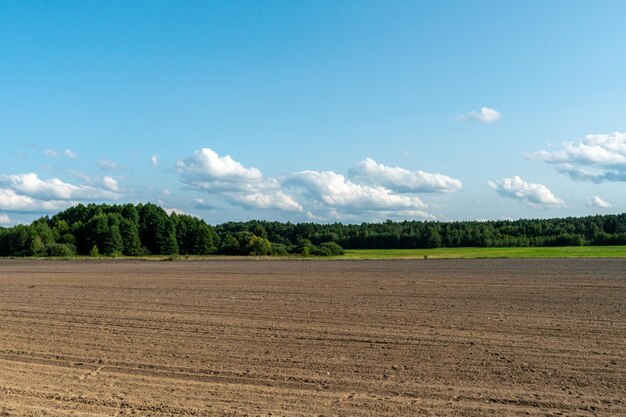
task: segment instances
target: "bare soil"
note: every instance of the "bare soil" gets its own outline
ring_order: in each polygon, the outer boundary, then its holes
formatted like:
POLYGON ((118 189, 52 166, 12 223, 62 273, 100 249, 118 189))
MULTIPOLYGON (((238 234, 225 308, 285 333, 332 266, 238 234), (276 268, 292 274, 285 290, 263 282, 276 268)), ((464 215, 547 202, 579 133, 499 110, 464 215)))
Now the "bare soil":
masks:
POLYGON ((217 260, 178 262, 118 261, 0 261, 0 416, 284 416, 626 416, 626 260, 569 260, 288 261, 217 260))

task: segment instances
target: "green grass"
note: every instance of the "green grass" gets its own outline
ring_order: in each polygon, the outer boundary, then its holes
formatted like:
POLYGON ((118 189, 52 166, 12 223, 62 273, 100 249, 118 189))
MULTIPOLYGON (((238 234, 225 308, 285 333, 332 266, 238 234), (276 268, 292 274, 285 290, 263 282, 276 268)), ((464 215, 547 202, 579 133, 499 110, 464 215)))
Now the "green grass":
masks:
POLYGON ((122 260, 171 261, 224 259, 249 260, 261 259, 268 260, 282 259, 291 260, 323 260, 344 259, 348 260, 371 259, 470 259, 495 258, 626 258, 626 246, 577 246, 573 247, 515 247, 493 248, 448 248, 426 249, 367 249, 361 250, 347 249, 344 256, 322 257, 304 257, 299 255, 279 256, 274 257, 266 256, 262 257, 246 256, 202 255, 174 255, 170 256, 164 255, 129 257, 125 256, 113 257, 99 257, 77 256, 62 258, 19 258, 23 259, 48 259, 71 260, 113 259, 122 260))
POLYGON ((344 255, 339 259, 467 259, 490 258, 626 258, 626 246, 577 246, 575 247, 514 247, 492 248, 447 248, 425 249, 382 249, 346 250, 344 255))

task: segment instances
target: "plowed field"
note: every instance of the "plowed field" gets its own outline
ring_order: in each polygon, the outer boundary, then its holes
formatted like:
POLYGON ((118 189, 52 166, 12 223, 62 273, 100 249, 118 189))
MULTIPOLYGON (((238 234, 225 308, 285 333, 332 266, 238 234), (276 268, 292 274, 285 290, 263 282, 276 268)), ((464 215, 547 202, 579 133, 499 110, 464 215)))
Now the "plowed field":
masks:
POLYGON ((218 260, 178 262, 118 261, 0 261, 0 416, 246 416, 592 416, 625 416, 626 408, 626 259, 609 260, 291 261, 218 260))

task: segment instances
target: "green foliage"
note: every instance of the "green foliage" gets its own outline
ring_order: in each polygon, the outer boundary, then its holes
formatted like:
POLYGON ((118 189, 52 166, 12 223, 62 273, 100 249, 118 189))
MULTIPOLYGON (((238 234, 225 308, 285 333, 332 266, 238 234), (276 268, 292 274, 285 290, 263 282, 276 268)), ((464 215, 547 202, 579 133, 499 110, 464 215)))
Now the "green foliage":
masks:
POLYGON ((613 258, 626 258, 626 246, 565 246, 563 247, 479 247, 420 249, 351 249, 345 251, 344 259, 471 259, 494 258, 613 258))
POLYGON ((0 242, 0 252, 2 256, 26 256, 30 255, 31 233, 30 227, 22 225, 19 225, 5 230, 2 235, 2 242, 0 242))
POLYGON ((311 255, 314 248, 314 246, 311 242, 310 240, 306 239, 300 238, 296 247, 296 253, 300 254, 304 256, 309 256, 311 255))
POLYGON ((239 251, 239 242, 232 234, 228 233, 223 236, 222 235, 221 244, 218 250, 218 253, 226 255, 237 255, 239 251))
POLYGON ((97 245, 93 245, 92 249, 89 252, 89 256, 92 257, 99 257, 100 255, 100 253, 97 245))
POLYGON ((271 243, 271 255, 274 256, 286 256, 290 254, 289 248, 285 245, 281 243, 271 243))
MULTIPOLYGON (((122 254, 129 256, 148 255, 204 255, 217 253, 229 255, 283 256, 291 254, 306 256, 341 256, 345 250, 364 249, 425 249, 434 250, 466 247, 501 248, 573 247, 626 245, 626 214, 557 219, 540 219, 509 221, 467 222, 430 222, 412 221, 352 224, 283 223, 253 220, 248 222, 228 222, 214 227, 197 218, 188 215, 168 214, 159 206, 149 203, 136 205, 79 204, 50 217, 45 216, 28 225, 19 225, 9 228, 0 228, 0 256, 70 256, 75 255, 116 256, 122 254)), ((431 257, 433 252, 421 255, 431 257)))
POLYGON ((45 255, 46 253, 46 247, 41 237, 37 235, 35 235, 31 240, 30 246, 28 254, 31 256, 40 257, 45 255))
POLYGON ((271 243, 266 239, 253 234, 248 241, 246 246, 245 251, 248 255, 259 256, 263 256, 271 254, 271 243))
POLYGON ((51 257, 71 257, 75 255, 75 248, 69 244, 53 243, 46 247, 46 256, 51 257))
POLYGON ((426 229, 425 246, 428 248, 436 248, 441 247, 442 243, 442 239, 440 234, 438 228, 430 226, 426 229))
POLYGON ((341 246, 334 242, 324 242, 320 244, 320 249, 330 252, 330 256, 337 256, 344 255, 345 251, 344 250, 341 246))
POLYGON ((139 215, 139 231, 140 239, 149 254, 164 254, 166 255, 178 253, 178 244, 176 238, 176 232, 174 224, 172 220, 163 209, 150 203, 145 205, 139 205, 137 210, 139 215))
POLYGON ((178 215, 174 213, 171 217, 176 230, 176 238, 177 244, 180 254, 186 255, 190 254, 205 255, 215 253, 217 249, 216 243, 218 238, 213 228, 207 225, 203 220, 187 215, 178 215))
POLYGON ((127 256, 138 256, 143 254, 143 251, 139 235, 137 224, 133 220, 126 218, 122 218, 119 224, 119 231, 121 236, 122 242, 122 253, 127 256))
POLYGON ((114 256, 122 253, 122 239, 119 228, 120 219, 119 215, 99 213, 89 220, 85 227, 86 239, 92 248, 95 246, 99 249, 99 254, 109 256, 114 256))

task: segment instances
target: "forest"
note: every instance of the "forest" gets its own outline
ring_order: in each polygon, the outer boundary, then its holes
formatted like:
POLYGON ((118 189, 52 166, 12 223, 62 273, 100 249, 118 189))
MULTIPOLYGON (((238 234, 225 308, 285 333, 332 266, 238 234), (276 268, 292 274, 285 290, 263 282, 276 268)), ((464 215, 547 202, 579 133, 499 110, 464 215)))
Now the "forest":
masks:
POLYGON ((230 222, 213 226, 196 217, 174 213, 169 214, 162 208, 152 203, 115 205, 99 204, 77 205, 52 216, 45 216, 29 224, 0 229, 0 257, 68 257, 78 255, 93 256, 200 255, 220 254, 225 255, 282 256, 293 255, 316 256, 335 256, 343 254, 344 249, 398 249, 450 247, 510 247, 608 245, 626 245, 626 214, 544 219, 445 222, 429 221, 411 221, 351 224, 334 223, 330 224, 265 221, 230 222))

